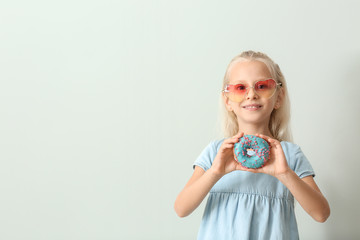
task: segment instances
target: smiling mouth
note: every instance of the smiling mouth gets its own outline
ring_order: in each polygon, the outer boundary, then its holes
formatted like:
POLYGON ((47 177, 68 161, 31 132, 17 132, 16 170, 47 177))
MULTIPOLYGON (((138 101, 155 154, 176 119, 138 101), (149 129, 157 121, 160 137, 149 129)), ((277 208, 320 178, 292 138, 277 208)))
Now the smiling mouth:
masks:
POLYGON ((256 105, 249 105, 243 106, 244 109, 254 111, 259 109, 263 106, 259 105, 255 104, 256 105))

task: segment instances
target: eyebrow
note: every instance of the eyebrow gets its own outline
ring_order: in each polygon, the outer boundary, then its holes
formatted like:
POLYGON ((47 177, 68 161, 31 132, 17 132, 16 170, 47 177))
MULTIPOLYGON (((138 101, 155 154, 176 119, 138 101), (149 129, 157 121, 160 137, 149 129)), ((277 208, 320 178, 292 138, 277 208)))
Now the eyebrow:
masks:
MULTIPOLYGON (((228 83, 230 84, 228 85, 233 85, 240 84, 246 82, 246 80, 235 80, 233 84, 228 83)), ((262 81, 266 80, 273 79, 272 77, 268 78, 261 78, 255 81, 255 82, 262 81)))

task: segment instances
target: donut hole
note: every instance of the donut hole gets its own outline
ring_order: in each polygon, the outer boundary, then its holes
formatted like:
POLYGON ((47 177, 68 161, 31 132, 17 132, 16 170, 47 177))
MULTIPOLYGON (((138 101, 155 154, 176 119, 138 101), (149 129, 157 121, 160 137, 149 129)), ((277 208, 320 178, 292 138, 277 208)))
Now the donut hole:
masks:
POLYGON ((247 148, 246 151, 247 155, 250 157, 254 156, 256 153, 254 149, 252 148, 247 148))

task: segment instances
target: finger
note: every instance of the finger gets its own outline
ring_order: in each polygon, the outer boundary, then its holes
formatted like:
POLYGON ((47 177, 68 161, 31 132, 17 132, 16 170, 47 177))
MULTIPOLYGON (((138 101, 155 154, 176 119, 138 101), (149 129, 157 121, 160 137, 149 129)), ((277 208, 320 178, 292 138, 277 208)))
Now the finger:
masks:
POLYGON ((234 139, 232 136, 231 138, 225 139, 223 143, 224 144, 228 144, 233 142, 234 140, 234 139))
POLYGON ((239 136, 239 134, 237 134, 224 140, 225 141, 227 141, 233 139, 237 139, 239 136))
POLYGON ((239 133, 233 136, 233 137, 238 139, 242 137, 244 134, 243 132, 239 132, 239 133))
POLYGON ((271 145, 270 142, 270 141, 272 138, 266 135, 261 134, 257 134, 257 136, 263 139, 270 145, 271 145))
POLYGON ((230 149, 234 147, 234 144, 229 143, 225 143, 225 145, 224 143, 222 147, 223 149, 224 150, 230 149))
POLYGON ((232 144, 239 142, 239 138, 241 137, 235 136, 226 140, 228 141, 225 143, 234 143, 232 144))
POLYGON ((276 148, 281 148, 281 144, 278 140, 274 139, 270 139, 269 142, 271 146, 272 147, 278 149, 276 148))
POLYGON ((234 146, 234 144, 233 143, 230 143, 226 144, 226 147, 229 148, 233 148, 234 146))
POLYGON ((260 134, 256 134, 254 135, 265 140, 268 138, 264 135, 260 134))
POLYGON ((269 141, 277 145, 281 144, 280 143, 278 140, 271 138, 270 137, 269 141))
POLYGON ((262 168, 264 167, 259 167, 261 168, 254 169, 254 173, 265 173, 264 169, 262 168))
POLYGON ((244 134, 245 133, 241 132, 237 134, 233 137, 238 141, 236 142, 240 141, 241 137, 242 138, 244 134))
POLYGON ((258 172, 257 169, 255 169, 247 168, 241 165, 241 163, 240 163, 236 166, 236 170, 247 171, 248 172, 257 173, 258 172))
POLYGON ((242 137, 244 135, 242 134, 244 133, 240 132, 235 135, 230 138, 234 138, 238 139, 242 137))
POLYGON ((257 134, 258 136, 259 137, 264 139, 267 140, 271 139, 272 138, 266 135, 261 134, 257 134))

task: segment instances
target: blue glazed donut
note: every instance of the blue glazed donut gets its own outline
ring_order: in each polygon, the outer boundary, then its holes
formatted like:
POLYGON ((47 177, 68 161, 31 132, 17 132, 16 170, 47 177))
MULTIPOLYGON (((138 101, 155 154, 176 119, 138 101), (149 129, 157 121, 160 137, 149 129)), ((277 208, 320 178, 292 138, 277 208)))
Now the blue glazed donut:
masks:
POLYGON ((251 135, 244 135, 239 142, 235 143, 234 148, 234 152, 235 158, 243 167, 255 169, 263 167, 269 158, 270 152, 269 144, 262 138, 251 135))

